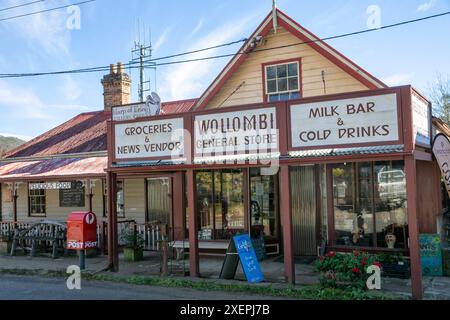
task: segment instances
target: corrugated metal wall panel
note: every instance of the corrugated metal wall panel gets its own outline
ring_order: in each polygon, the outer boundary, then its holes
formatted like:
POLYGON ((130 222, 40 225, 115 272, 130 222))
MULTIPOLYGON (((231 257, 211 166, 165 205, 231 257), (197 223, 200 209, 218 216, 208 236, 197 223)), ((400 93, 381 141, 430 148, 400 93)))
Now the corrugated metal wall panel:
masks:
POLYGON ((291 189, 292 213, 294 240, 294 251, 295 255, 317 255, 316 232, 315 226, 316 222, 316 194, 315 189, 314 166, 302 166, 300 167, 291 168, 291 189))
POLYGON ((170 224, 170 214, 171 210, 169 194, 170 194, 170 182, 169 178, 158 178, 154 179, 148 179, 148 201, 149 221, 161 221, 161 223, 170 224))

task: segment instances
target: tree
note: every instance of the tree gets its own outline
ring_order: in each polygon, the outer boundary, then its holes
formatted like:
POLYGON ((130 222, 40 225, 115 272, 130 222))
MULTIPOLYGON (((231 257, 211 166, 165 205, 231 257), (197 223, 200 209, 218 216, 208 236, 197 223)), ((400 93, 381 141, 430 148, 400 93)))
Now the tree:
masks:
POLYGON ((450 78, 448 75, 444 76, 438 73, 436 82, 431 86, 430 95, 431 102, 433 103, 433 112, 434 116, 438 117, 447 124, 450 125, 450 78))

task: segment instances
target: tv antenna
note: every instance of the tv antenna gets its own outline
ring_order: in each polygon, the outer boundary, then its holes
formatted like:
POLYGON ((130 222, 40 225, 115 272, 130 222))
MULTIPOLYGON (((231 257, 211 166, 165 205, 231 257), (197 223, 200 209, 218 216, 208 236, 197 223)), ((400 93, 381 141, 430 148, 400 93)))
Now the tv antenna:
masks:
POLYGON ((151 61, 152 54, 151 35, 151 31, 152 30, 148 29, 148 36, 145 29, 147 29, 144 24, 142 25, 143 39, 141 41, 141 26, 140 21, 141 20, 137 19, 137 37, 135 37, 134 48, 131 50, 132 56, 130 64, 139 64, 139 77, 138 90, 139 102, 144 102, 144 97, 145 93, 151 91, 151 86, 150 75, 146 80, 145 75, 145 69, 151 69, 155 70, 155 79, 156 77, 156 63, 151 61))

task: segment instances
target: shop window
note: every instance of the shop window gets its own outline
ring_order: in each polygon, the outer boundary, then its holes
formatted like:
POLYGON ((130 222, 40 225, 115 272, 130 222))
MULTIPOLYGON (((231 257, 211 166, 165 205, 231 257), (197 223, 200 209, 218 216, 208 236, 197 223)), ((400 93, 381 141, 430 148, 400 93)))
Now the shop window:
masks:
POLYGON ((29 189, 28 193, 29 207, 29 216, 32 217, 45 217, 46 215, 46 193, 45 189, 36 189, 30 190, 30 188, 27 189, 29 189))
POLYGON ((298 61, 294 62, 279 64, 267 65, 264 67, 265 77, 266 100, 270 102, 291 100, 300 98, 300 83, 299 70, 300 66, 298 61))
POLYGON ((391 248, 407 248, 407 236, 406 187, 404 170, 402 160, 397 162, 351 163, 337 165, 332 167, 334 220, 335 236, 336 245, 391 248))
MULTIPOLYGON (((124 183, 122 180, 118 180, 116 185, 117 195, 117 214, 118 218, 125 218, 125 213, 124 192, 124 183)), ((107 185, 106 181, 103 181, 103 216, 107 218, 108 210, 107 200, 108 198, 108 192, 107 185)))
POLYGON ((198 236, 200 240, 225 239, 229 239, 234 235, 243 232, 245 228, 244 223, 243 182, 243 174, 242 170, 220 170, 216 171, 202 171, 196 173, 197 204, 196 208, 199 221, 199 231, 198 236))
POLYGON ((250 171, 250 203, 251 225, 251 233, 253 237, 260 235, 261 233, 267 237, 277 237, 277 219, 275 183, 276 175, 261 175, 261 168, 252 168, 250 171))
POLYGON ((125 218, 125 209, 124 190, 124 181, 122 180, 118 180, 117 183, 117 216, 120 218, 125 218))
POLYGON ((378 247, 407 248, 408 227, 406 205, 406 177, 404 172, 403 161, 395 161, 393 162, 379 162, 375 163, 376 191, 375 189, 376 213, 376 221, 377 243, 378 247))

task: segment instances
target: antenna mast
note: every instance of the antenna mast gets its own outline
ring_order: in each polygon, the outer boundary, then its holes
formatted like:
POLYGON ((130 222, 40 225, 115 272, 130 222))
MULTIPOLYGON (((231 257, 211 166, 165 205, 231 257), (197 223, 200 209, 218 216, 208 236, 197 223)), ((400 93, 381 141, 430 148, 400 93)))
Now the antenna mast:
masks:
POLYGON ((139 102, 144 102, 144 96, 145 92, 151 91, 150 80, 150 75, 146 81, 145 78, 145 68, 156 69, 156 63, 151 61, 152 53, 151 36, 151 32, 149 29, 149 33, 148 46, 147 43, 145 28, 143 24, 143 42, 141 42, 141 38, 140 23, 138 18, 138 39, 134 43, 134 49, 131 50, 132 56, 131 64, 139 64, 139 81, 138 88, 139 102))

